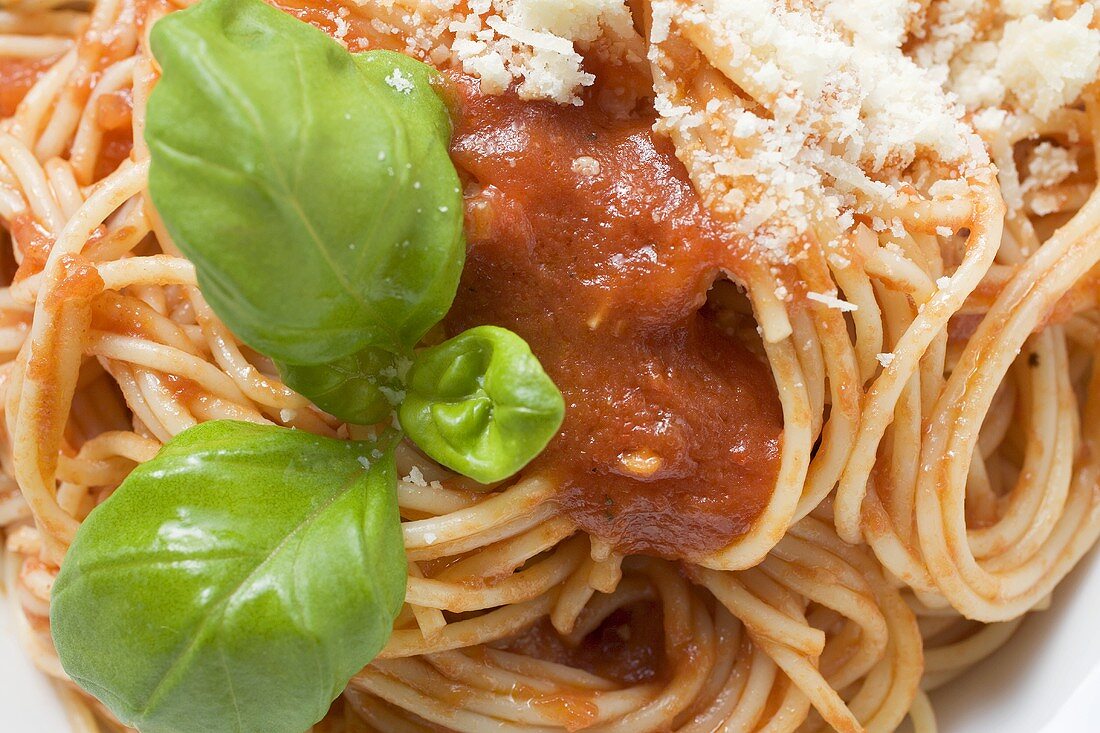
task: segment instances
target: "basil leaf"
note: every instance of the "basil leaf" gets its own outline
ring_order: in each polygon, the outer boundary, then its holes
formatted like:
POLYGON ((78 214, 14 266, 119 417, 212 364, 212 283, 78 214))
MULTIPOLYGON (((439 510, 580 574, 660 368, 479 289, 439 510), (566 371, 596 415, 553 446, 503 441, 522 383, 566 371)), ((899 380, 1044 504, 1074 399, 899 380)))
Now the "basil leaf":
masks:
POLYGON ((414 442, 432 458, 450 468, 483 483, 497 482, 517 472, 541 451, 561 426, 564 412, 564 399, 524 340, 509 330, 492 326, 482 326, 468 330, 439 345, 418 353, 407 376, 407 396, 399 411, 400 424, 414 442))
POLYGON ((395 492, 396 473, 391 444, 337 441, 283 428, 217 420, 192 427, 169 442, 154 459, 137 467, 121 486, 81 525, 56 581, 51 602, 51 629, 62 665, 76 683, 103 701, 120 720, 147 733, 228 732, 300 733, 321 718, 349 680, 383 647, 403 600, 406 570, 395 492))
POLYGON ((306 395, 320 408, 348 422, 359 424, 373 424, 387 419, 404 394, 397 366, 399 357, 377 348, 368 347, 357 353, 320 365, 297 365, 277 363, 281 377, 288 386, 301 394, 306 395))
POLYGON ((355 57, 324 33, 258 0, 204 0, 192 8, 166 16, 153 27, 150 44, 163 73, 148 103, 146 135, 151 157, 149 188, 153 203, 176 244, 196 266, 200 288, 218 316, 248 345, 284 364, 320 366, 372 347, 405 354, 445 313, 455 294, 464 258, 460 182, 448 154, 450 127, 445 106, 430 86, 435 71, 398 53, 378 51, 355 57))

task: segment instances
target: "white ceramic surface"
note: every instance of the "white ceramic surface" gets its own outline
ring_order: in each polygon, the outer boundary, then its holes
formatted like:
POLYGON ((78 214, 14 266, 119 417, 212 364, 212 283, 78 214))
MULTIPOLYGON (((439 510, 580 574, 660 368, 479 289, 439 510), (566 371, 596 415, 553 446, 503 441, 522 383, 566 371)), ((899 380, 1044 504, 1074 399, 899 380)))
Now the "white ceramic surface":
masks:
MULTIPOLYGON (((1094 553, 1057 589, 1052 608, 1029 617, 1005 647, 933 696, 942 733, 1100 733, 1100 553, 1094 553)), ((6 604, 0 606, 0 733, 69 733, 52 686, 25 659, 14 638, 6 604)))
POLYGON ((24 653, 15 637, 10 608, 6 598, 0 599, 0 635, 0 733, 70 733, 54 689, 46 677, 38 673, 24 653))
POLYGON ((1100 553, 1094 551, 1056 589, 1051 607, 1045 611, 1033 613, 1023 623, 1009 643, 964 675, 937 691, 933 698, 942 733, 1100 733, 1100 553))

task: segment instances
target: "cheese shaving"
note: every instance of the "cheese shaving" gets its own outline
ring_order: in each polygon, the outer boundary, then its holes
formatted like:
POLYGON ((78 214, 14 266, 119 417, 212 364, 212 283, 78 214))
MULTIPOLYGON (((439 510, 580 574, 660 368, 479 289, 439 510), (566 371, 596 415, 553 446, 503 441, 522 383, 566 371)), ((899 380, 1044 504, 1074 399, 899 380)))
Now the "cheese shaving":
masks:
POLYGON ((844 312, 853 312, 858 310, 858 306, 852 303, 838 298, 834 295, 825 294, 814 292, 807 292, 806 297, 810 300, 823 304, 828 307, 844 312))

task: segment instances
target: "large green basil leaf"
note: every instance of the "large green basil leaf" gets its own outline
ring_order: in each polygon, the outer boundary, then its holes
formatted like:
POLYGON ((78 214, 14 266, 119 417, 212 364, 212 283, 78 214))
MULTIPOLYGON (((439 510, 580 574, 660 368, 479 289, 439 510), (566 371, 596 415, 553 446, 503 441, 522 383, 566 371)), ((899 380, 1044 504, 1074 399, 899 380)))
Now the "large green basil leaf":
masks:
POLYGON ((492 326, 480 326, 466 331, 441 344, 418 353, 407 376, 407 395, 398 413, 402 427, 423 451, 440 463, 484 484, 510 477, 535 457, 555 434, 563 421, 564 405, 562 395, 523 339, 509 330, 492 326))
POLYGON ((151 156, 149 188, 156 209, 177 245, 196 266, 200 287, 216 313, 246 344, 284 364, 320 365, 346 357, 370 346, 405 354, 445 313, 453 299, 464 258, 460 183, 448 154, 450 127, 446 108, 431 86, 435 71, 401 54, 380 51, 354 56, 321 31, 257 0, 204 0, 192 8, 166 16, 153 27, 150 44, 163 73, 149 100, 146 133, 151 156))
POLYGON ((395 467, 391 444, 337 441, 283 428, 219 420, 192 427, 169 442, 154 459, 142 465, 81 525, 54 586, 50 626, 62 665, 77 683, 103 701, 119 719, 147 733, 300 733, 321 718, 353 674, 371 660, 384 645, 403 600, 406 570, 395 492, 395 467))

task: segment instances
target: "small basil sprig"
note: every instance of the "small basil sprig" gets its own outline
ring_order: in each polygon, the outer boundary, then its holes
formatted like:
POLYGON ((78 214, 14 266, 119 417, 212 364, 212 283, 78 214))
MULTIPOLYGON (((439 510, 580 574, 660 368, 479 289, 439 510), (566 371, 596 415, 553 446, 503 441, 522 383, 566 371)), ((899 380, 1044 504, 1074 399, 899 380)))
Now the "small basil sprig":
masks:
POLYGON ((459 178, 447 154, 451 130, 446 108, 432 87, 437 72, 407 57, 386 51, 353 55, 318 30, 256 0, 204 0, 190 9, 169 15, 155 25, 150 39, 163 74, 149 100, 146 131, 151 157, 149 193, 172 238, 196 266, 201 289, 216 313, 242 341, 273 359, 287 384, 342 420, 359 423, 381 422, 405 398, 399 365, 429 357, 431 364, 419 369, 415 403, 399 411, 412 439, 431 457, 480 481, 500 480, 529 462, 559 427, 561 396, 519 336, 498 330, 457 338, 466 344, 497 343, 481 377, 496 375, 476 400, 453 401, 445 386, 428 383, 445 372, 440 361, 458 347, 414 355, 415 344, 443 317, 454 298, 465 255, 459 178), (533 389, 531 364, 541 377, 533 389))
POLYGON ((193 427, 167 443, 154 459, 136 468, 111 497, 88 516, 70 548, 54 587, 51 606, 51 630, 63 668, 82 687, 95 695, 122 721, 147 733, 240 733, 244 731, 299 733, 319 720, 350 679, 382 649, 404 599, 406 569, 395 491, 396 474, 391 444, 338 441, 284 428, 217 420, 193 427))
POLYGON ((399 410, 400 424, 416 444, 441 463, 484 484, 499 481, 515 473, 543 449, 561 425, 564 412, 563 397, 524 341, 509 330, 491 326, 474 327, 439 345, 419 352, 407 376, 407 395, 399 410))
POLYGON ((398 354, 407 351, 443 316, 454 298, 464 259, 463 217, 458 175, 448 155, 450 124, 446 108, 429 83, 437 72, 402 54, 380 51, 353 56, 323 32, 258 0, 205 0, 190 9, 168 15, 154 26, 150 44, 163 72, 148 103, 146 135, 151 157, 148 190, 173 240, 196 266, 200 287, 215 311, 246 344, 284 364, 315 366, 337 361, 372 345, 398 354))

